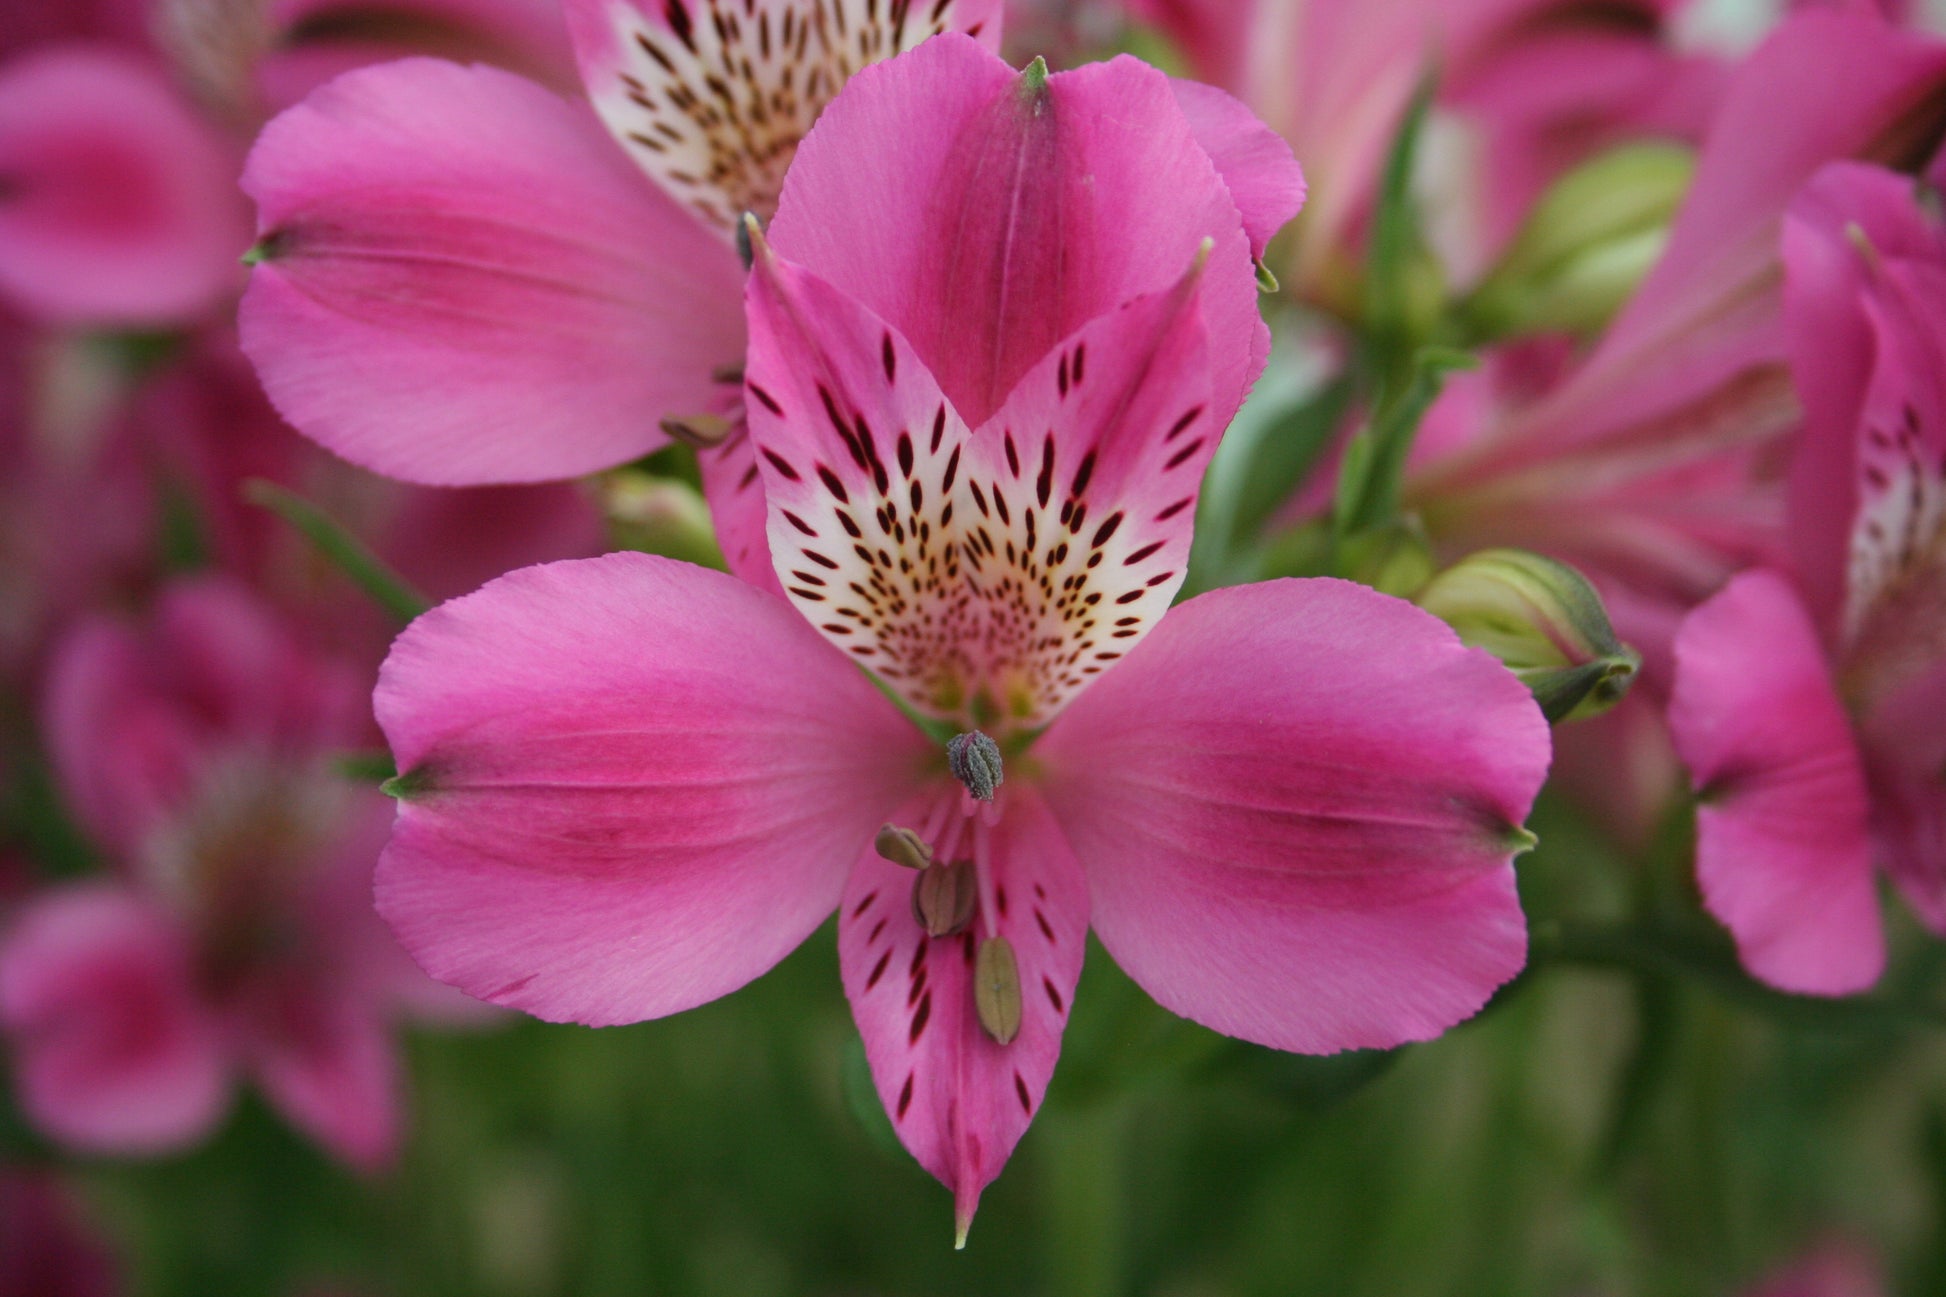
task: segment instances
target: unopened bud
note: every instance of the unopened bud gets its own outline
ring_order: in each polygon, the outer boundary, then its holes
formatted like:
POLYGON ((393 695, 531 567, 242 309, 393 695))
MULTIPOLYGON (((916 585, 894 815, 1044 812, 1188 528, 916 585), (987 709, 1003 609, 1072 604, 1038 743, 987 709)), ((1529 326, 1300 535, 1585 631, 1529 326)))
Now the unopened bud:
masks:
POLYGON ((1342 545, 1341 570, 1350 577, 1381 592, 1409 599, 1432 577, 1436 567, 1422 528, 1414 521, 1406 520, 1382 528, 1358 533, 1345 539, 1342 545))
POLYGON ((1625 696, 1639 666, 1640 656, 1617 638, 1598 593, 1580 573, 1568 565, 1526 551, 1497 549, 1477 552, 1437 575, 1417 594, 1415 602, 1453 627, 1464 643, 1493 653, 1528 686, 1550 722, 1584 718, 1605 711, 1625 696))
POLYGON ((911 895, 911 905, 914 918, 930 937, 951 936, 965 929, 972 920, 977 910, 977 881, 973 865, 966 861, 948 863, 935 863, 923 869, 915 880, 911 895))
POLYGON ((1667 143, 1636 143, 1609 150, 1560 177, 1535 206, 1502 259, 1468 303, 1467 312, 1479 329, 1494 336, 1554 329, 1588 332, 1599 330, 1628 297, 1660 253, 1670 224, 1687 190, 1695 162, 1693 150, 1667 143))
POLYGON ((1001 752, 995 740, 976 730, 961 734, 949 741, 947 750, 949 767, 952 773, 978 801, 992 802, 996 788, 1003 782, 1001 752))
POLYGON ((659 477, 636 469, 618 469, 601 480, 601 504, 616 547, 658 554, 721 569, 725 564, 716 542, 707 506, 695 488, 679 480, 659 477))
POLYGON ((981 1026, 998 1044, 1007 1045, 1018 1035, 1022 1019, 1022 998, 1017 960, 1011 943, 1004 937, 996 936, 981 943, 977 953, 974 972, 974 992, 976 1009, 981 1026))
POLYGON ((916 870, 924 870, 931 864, 932 854, 928 845, 912 830, 887 823, 875 835, 874 846, 881 857, 893 863, 916 870))

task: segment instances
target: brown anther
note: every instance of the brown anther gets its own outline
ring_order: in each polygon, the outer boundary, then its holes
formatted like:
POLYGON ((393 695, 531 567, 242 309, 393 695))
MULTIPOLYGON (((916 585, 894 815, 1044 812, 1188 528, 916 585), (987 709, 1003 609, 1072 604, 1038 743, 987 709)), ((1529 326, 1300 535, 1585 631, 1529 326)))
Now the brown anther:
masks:
POLYGON ((910 869, 923 870, 932 863, 932 853, 927 843, 912 830, 887 823, 875 835, 874 848, 882 858, 910 869))
POLYGON ((745 367, 742 361, 719 366, 713 369, 711 375, 712 381, 741 387, 745 380, 745 367))
POLYGON ((974 868, 969 860, 949 863, 935 863, 921 872, 915 880, 911 898, 913 917, 931 937, 951 936, 966 928, 977 911, 977 888, 974 868))
POLYGON ((696 414, 692 415, 664 417, 660 423, 661 430, 672 439, 697 449, 711 449, 723 443, 732 432, 732 424, 725 418, 712 414, 696 414))
POLYGON ((982 1027, 998 1044, 1005 1045, 1014 1040, 1021 1026, 1023 1006, 1017 960, 1011 943, 1004 937, 996 936, 981 943, 976 957, 973 986, 977 1014, 982 1027))

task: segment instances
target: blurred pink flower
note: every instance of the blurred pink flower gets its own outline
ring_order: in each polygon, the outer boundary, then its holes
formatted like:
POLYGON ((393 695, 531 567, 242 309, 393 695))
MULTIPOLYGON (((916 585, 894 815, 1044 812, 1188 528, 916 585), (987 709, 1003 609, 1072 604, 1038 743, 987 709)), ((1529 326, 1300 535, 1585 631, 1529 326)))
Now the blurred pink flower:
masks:
POLYGON ((1783 237, 1793 375, 1807 414, 1793 473, 1790 577, 1770 569, 1743 573, 1685 621, 1676 642, 1677 678, 1669 721, 1699 793, 1697 866, 1706 904, 1730 929, 1752 973, 1785 989, 1834 995, 1863 989, 1877 980, 1885 957, 1872 862, 1879 859, 1927 925, 1946 933, 1946 228, 1922 207, 1910 178, 1860 163, 1823 168, 1792 207, 1783 237))
POLYGON ((390 1025, 404 1006, 433 1006, 450 996, 413 970, 370 910, 369 882, 388 816, 382 797, 338 779, 328 761, 364 738, 357 677, 312 657, 248 591, 222 580, 181 583, 161 595, 152 624, 140 630, 101 617, 78 624, 57 649, 47 685, 45 731, 61 789, 79 823, 115 862, 117 878, 52 888, 20 906, 0 947, 0 1025, 8 1034, 23 1111, 49 1135, 93 1152, 141 1153, 180 1148, 206 1136, 223 1114, 234 1076, 251 1073, 289 1119, 343 1159, 370 1169, 388 1161, 398 1142, 400 1093, 390 1025))
POLYGON ((1778 243, 1784 208, 1822 164, 1847 157, 1875 158, 1917 172, 1932 154, 1942 128, 1939 93, 1946 84, 1946 44, 1893 29, 1873 17, 1815 12, 1791 18, 1738 69, 1711 126, 1692 186, 1657 264, 1591 353, 1535 396, 1527 364, 1456 382, 1445 401, 1470 404, 1479 416, 1418 451, 1405 491, 1442 547, 1457 552, 1493 545, 1526 546, 1575 564, 1597 581, 1625 637, 1642 649, 1651 677, 1666 677, 1669 639, 1680 616, 1746 564, 1782 561, 1785 464, 1801 413, 1787 373, 1778 243), (1811 77, 1830 91, 1812 99, 1801 92, 1811 77))
POLYGON ((1373 205, 1383 162, 1421 76, 1437 64, 1440 102, 1482 136, 1465 193, 1443 194, 1441 201, 1480 209, 1467 215, 1440 212, 1441 223, 1480 227, 1468 261, 1479 261, 1508 235, 1547 180, 1625 134, 1693 138, 1701 131, 1720 74, 1712 60, 1677 53, 1667 33, 1668 0, 1596 4, 1572 0, 1126 0, 1131 13, 1158 26, 1182 47, 1196 75, 1236 95, 1287 138, 1305 165, 1313 189, 1296 246, 1277 270, 1297 291, 1335 303, 1343 298, 1373 205))
POLYGON ((11 1168, 0 1170, 0 1297, 112 1297, 124 1291, 120 1268, 104 1240, 89 1225, 62 1183, 52 1173, 11 1168))
POLYGON ((1832 1240, 1821 1244, 1746 1291, 1746 1297, 1886 1297, 1892 1290, 1878 1261, 1855 1245, 1841 1240, 1832 1240))

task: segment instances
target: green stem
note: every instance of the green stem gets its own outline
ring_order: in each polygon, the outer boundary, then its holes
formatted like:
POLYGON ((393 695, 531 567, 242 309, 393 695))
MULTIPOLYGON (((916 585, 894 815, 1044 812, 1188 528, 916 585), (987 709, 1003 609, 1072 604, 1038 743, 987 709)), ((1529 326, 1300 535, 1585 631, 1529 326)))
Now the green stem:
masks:
POLYGON ((1074 1297, 1113 1297, 1124 1290, 1123 1260, 1126 1252, 1125 1152, 1133 1108, 1125 1102, 1111 1101, 1061 1109, 1045 1116, 1039 1129, 1049 1256, 1047 1291, 1074 1297))
POLYGON ((243 498, 274 513, 304 536, 322 555, 401 623, 412 621, 430 606, 430 601, 386 565, 367 545, 314 504, 274 483, 261 479, 251 479, 242 486, 243 498))

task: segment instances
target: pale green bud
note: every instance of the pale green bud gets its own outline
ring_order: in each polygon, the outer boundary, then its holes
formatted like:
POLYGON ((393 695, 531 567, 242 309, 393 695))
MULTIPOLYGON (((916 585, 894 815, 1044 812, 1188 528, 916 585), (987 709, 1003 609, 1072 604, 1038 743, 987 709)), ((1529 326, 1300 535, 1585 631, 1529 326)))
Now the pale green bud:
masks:
POLYGON ((682 481, 660 477, 635 469, 620 469, 605 476, 601 483, 601 504, 615 543, 622 548, 653 553, 717 568, 725 566, 715 538, 707 506, 695 488, 682 481))
POLYGON ((1557 329, 1587 333, 1597 331, 1627 299, 1661 252, 1670 224, 1688 188, 1695 164, 1693 150, 1669 143, 1635 143, 1600 154, 1561 177, 1537 203, 1499 263, 1475 291, 1464 309, 1476 327, 1492 337, 1557 329))
POLYGON ((1602 713, 1625 696, 1640 665, 1639 655, 1616 636, 1600 597, 1583 575, 1568 565, 1523 550, 1495 549, 1477 552, 1435 576, 1417 595, 1414 602, 1452 626, 1465 644, 1491 652, 1530 688, 1550 723, 1602 713))

